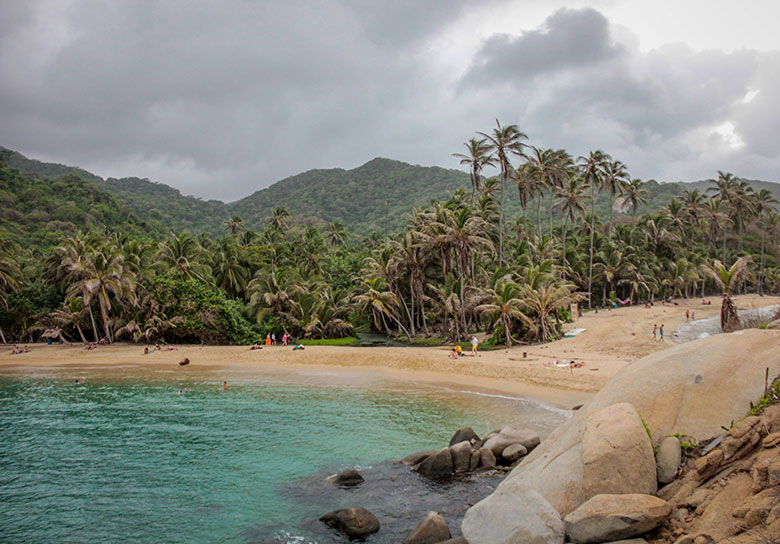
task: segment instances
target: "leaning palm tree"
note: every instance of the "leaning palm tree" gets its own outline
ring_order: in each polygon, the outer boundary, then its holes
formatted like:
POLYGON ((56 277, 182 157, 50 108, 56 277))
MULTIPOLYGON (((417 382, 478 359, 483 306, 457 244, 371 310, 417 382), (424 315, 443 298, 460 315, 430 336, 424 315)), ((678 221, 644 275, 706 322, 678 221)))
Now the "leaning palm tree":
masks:
POLYGON ((562 236, 562 265, 565 280, 566 258, 566 232, 567 221, 574 223, 576 216, 584 215, 585 211, 584 202, 586 197, 582 179, 572 177, 565 183, 564 187, 556 187, 556 194, 559 200, 556 206, 561 212, 562 216, 561 226, 562 236))
POLYGON ((478 132, 490 142, 491 149, 495 154, 500 168, 501 178, 501 191, 499 201, 499 262, 503 264, 504 202, 504 193, 506 182, 512 168, 509 157, 512 154, 519 156, 523 155, 521 140, 527 139, 527 135, 523 133, 519 130, 518 126, 513 124, 502 126, 496 118, 496 128, 489 134, 478 132))
POLYGON ((627 182, 624 186, 624 192, 626 199, 630 204, 632 211, 632 217, 635 223, 636 221, 636 216, 639 205, 646 202, 647 190, 643 188, 644 184, 641 179, 635 178, 627 182))
POLYGON ((539 341, 546 342, 554 339, 555 328, 549 321, 558 309, 564 309, 569 307, 571 303, 581 300, 582 295, 575 293, 573 284, 557 281, 549 281, 536 288, 532 288, 523 285, 521 299, 521 306, 534 316, 535 327, 539 341))
POLYGON ((738 288, 749 272, 748 267, 749 261, 749 257, 741 257, 728 268, 719 260, 715 261, 713 267, 708 269, 708 272, 722 290, 722 302, 720 316, 722 332, 730 332, 738 329, 740 325, 736 307, 731 296, 738 288))
POLYGON ((604 170, 605 164, 611 160, 611 156, 599 150, 590 152, 588 157, 580 156, 578 160, 584 181, 591 187, 591 219, 593 223, 590 230, 589 272, 588 277, 588 306, 591 307, 592 303, 592 288, 594 245, 595 224, 597 220, 595 211, 596 199, 596 191, 600 192, 603 186, 604 170))
POLYGON ((608 239, 611 240, 613 210, 616 196, 624 194, 624 188, 629 177, 626 165, 618 160, 606 162, 605 167, 603 181, 604 186, 610 194, 609 219, 608 232, 608 239))
POLYGON ((466 164, 470 166, 470 174, 472 186, 472 201, 476 192, 481 192, 481 171, 486 166, 495 166, 495 160, 491 152, 492 148, 487 142, 486 138, 480 139, 472 138, 463 145, 467 148, 467 154, 454 153, 453 156, 460 159, 460 164, 466 164))

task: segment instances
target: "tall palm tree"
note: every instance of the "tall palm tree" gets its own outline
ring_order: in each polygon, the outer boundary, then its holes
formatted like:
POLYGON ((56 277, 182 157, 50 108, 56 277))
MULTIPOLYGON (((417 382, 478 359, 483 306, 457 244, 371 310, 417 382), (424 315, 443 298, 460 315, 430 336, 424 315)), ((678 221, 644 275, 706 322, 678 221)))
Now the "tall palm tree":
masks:
POLYGON ((268 223, 272 230, 279 232, 283 231, 286 227, 288 223, 290 214, 285 207, 278 205, 272 211, 272 216, 268 219, 268 223))
POLYGON ((490 142, 491 150, 495 153, 496 159, 500 168, 501 180, 501 191, 499 199, 499 262, 504 263, 503 252, 504 224, 504 194, 506 181, 511 171, 510 155, 523 156, 523 145, 521 141, 527 139, 527 135, 523 133, 519 130, 518 126, 513 124, 502 126, 496 118, 496 126, 490 134, 482 133, 478 133, 490 142))
POLYGON ((472 138, 463 145, 467 148, 467 154, 454 153, 453 156, 460 159, 460 164, 467 164, 470 168, 470 174, 472 186, 472 201, 476 192, 481 192, 481 171, 486 166, 495 166, 495 160, 492 154, 492 148, 486 138, 480 139, 472 138))
POLYGON ((348 233, 343 224, 339 222, 333 222, 328 225, 325 231, 326 238, 333 247, 344 246, 348 237, 348 233))
POLYGON ((570 177, 563 187, 556 187, 556 194, 559 200, 556 206, 561 212, 562 216, 561 226, 562 234, 562 263, 564 278, 565 280, 566 260, 566 236, 567 232, 566 227, 567 221, 574 223, 576 216, 584 215, 585 211, 584 202, 586 198, 585 189, 581 178, 570 177))
POLYGON ((211 270, 201 259, 205 258, 203 249, 196 238, 186 231, 178 233, 170 233, 167 240, 160 243, 157 255, 158 266, 163 266, 174 271, 183 278, 208 281, 211 275, 211 270))
POLYGON ((590 230, 588 289, 588 307, 592 308, 592 289, 594 244, 595 224, 597 220, 595 211, 596 199, 596 191, 600 192, 603 186, 604 173, 606 164, 611 161, 611 156, 599 150, 589 152, 588 157, 580 156, 578 160, 584 181, 591 187, 591 217, 594 224, 590 230))
POLYGON ((534 317, 535 327, 539 341, 547 342, 553 339, 555 330, 550 321, 550 316, 555 314, 556 310, 568 308, 571 303, 581 300, 582 296, 578 293, 573 292, 574 285, 563 282, 546 282, 535 289, 525 286, 522 290, 521 307, 526 308, 534 317))
POLYGON ((636 216, 639 205, 646 202, 647 191, 644 187, 642 180, 638 178, 633 178, 624 185, 624 194, 632 209, 632 217, 634 222, 636 222, 636 216))
POLYGON ((626 184, 629 177, 627 169, 625 164, 618 160, 614 160, 605 162, 603 181, 604 186, 610 194, 608 237, 611 241, 613 211, 615 200, 617 195, 622 195, 626 184))
MULTIPOLYGON (((3 307, 8 308, 8 295, 13 292, 20 292, 24 275, 22 269, 17 260, 16 256, 19 249, 18 245, 0 235, 0 303, 3 307)), ((4 345, 7 343, 2 329, 0 327, 0 339, 4 345)))
POLYGON ((228 231, 233 237, 237 236, 240 231, 244 229, 243 220, 240 216, 235 215, 226 220, 221 224, 226 227, 228 231))
POLYGON ((758 282, 758 293, 762 295, 762 289, 765 260, 765 243, 766 233, 768 229, 764 228, 764 224, 769 225, 772 223, 777 224, 778 218, 775 207, 778 202, 774 197, 771 192, 766 189, 762 189, 755 193, 754 198, 753 208, 755 215, 759 222, 758 228, 761 234, 761 252, 758 282))

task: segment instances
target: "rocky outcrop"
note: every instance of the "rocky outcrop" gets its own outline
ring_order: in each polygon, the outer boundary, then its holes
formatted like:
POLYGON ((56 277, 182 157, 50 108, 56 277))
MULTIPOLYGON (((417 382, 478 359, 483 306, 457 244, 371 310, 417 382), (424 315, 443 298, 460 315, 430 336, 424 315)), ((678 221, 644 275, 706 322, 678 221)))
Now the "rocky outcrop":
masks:
POLYGON ((582 456, 583 470, 582 491, 584 500, 602 494, 624 494, 629 493, 654 494, 657 490, 657 482, 655 462, 652 445, 641 419, 634 407, 628 403, 620 403, 602 409, 591 414, 587 420, 582 441, 582 456))
POLYGON ((519 482, 505 482, 494 494, 481 501, 468 510, 462 524, 463 535, 469 544, 562 544, 564 540, 564 530, 563 523, 558 513, 541 495, 531 488, 519 482))
POLYGON ((564 521, 566 533, 570 540, 577 544, 587 544, 607 542, 628 538, 643 534, 660 525, 670 514, 672 509, 669 503, 651 495, 635 494, 609 495, 604 494, 592 497, 573 512, 566 516, 564 521))
POLYGON ((517 429, 510 426, 506 426, 496 435, 491 436, 484 441, 483 447, 490 449, 498 459, 505 449, 512 445, 519 444, 523 446, 528 451, 530 451, 540 444, 540 438, 538 434, 531 431, 517 429))
POLYGON ((402 542, 402 544, 436 544, 452 539, 451 534, 444 518, 438 512, 429 512, 425 517, 411 532, 402 542))
POLYGON ((780 373, 780 357, 777 350, 780 333, 774 331, 746 330, 728 334, 717 335, 676 346, 636 361, 607 383, 588 405, 573 414, 572 418, 558 428, 538 447, 529 453, 498 488, 516 480, 538 491, 560 514, 565 515, 574 510, 588 498, 583 492, 582 442, 587 422, 593 413, 611 405, 629 402, 645 420, 655 441, 672 434, 688 435, 700 441, 718 435, 724 422, 737 421, 749 411, 751 402, 763 395, 765 369, 769 367, 771 376, 780 373), (751 357, 744 357, 748 350, 751 357))
POLYGON ((670 436, 665 438, 661 443, 656 454, 656 469, 658 482, 662 484, 667 484, 673 481, 676 476, 682 460, 682 453, 680 439, 674 436, 670 436))
POLYGON ((481 441, 478 435, 474 431, 471 427, 467 426, 462 429, 457 430, 449 442, 449 446, 451 447, 456 444, 464 441, 468 442, 473 445, 481 441))
POLYGON ((452 465, 455 473, 468 472, 471 460, 472 448, 469 441, 463 441, 454 445, 449 448, 452 460, 452 465))
POLYGON ((354 469, 348 469, 340 472, 330 479, 334 485, 338 485, 344 487, 354 487, 364 482, 364 479, 358 471, 354 469))
POLYGON ((444 448, 429 456, 419 464, 418 470, 420 474, 431 479, 437 480, 449 478, 453 472, 453 466, 452 455, 449 448, 444 448))
POLYGON ((512 462, 516 461, 527 454, 527 449, 523 445, 518 443, 509 446, 502 451, 501 457, 507 461, 512 462))
POLYGON ((427 458, 436 453, 439 450, 425 450, 427 451, 417 452, 408 455, 402 459, 402 463, 408 465, 414 466, 419 464, 427 458))
POLYGON ((328 526, 337 530, 351 540, 364 538, 380 530, 380 524, 376 517, 369 511, 359 507, 353 507, 333 511, 326 514, 318 519, 328 526))

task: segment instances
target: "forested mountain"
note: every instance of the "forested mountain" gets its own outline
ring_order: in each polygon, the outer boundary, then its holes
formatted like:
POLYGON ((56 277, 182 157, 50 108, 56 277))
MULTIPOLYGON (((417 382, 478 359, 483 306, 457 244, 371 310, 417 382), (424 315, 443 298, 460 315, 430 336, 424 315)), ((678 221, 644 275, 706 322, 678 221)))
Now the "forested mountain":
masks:
MULTIPOLYGON (((159 223, 164 230, 188 230, 193 233, 206 232, 213 236, 224 232, 224 224, 230 217, 239 216, 248 228, 259 229, 266 223, 274 208, 282 206, 290 213, 292 221, 321 226, 330 223, 341 223, 351 235, 361 238, 375 232, 384 233, 386 218, 390 232, 398 232, 405 223, 405 216, 415 208, 436 200, 444 199, 459 189, 467 189, 466 196, 470 193, 469 175, 465 172, 435 167, 424 167, 378 157, 355 169, 322 169, 312 170, 287 178, 237 201, 229 203, 183 195, 180 191, 167 185, 140 178, 103 179, 83 169, 29 159, 16 152, 0 147, 10 167, 44 178, 60 178, 66 175, 76 175, 96 185, 100 189, 115 196, 117 201, 131 210, 141 220, 159 223)), ((673 198, 682 197, 685 190, 705 191, 711 184, 706 181, 661 183, 651 180, 643 184, 645 202, 639 202, 637 214, 660 210, 673 198)), ((506 189, 505 209, 508 219, 522 213, 515 181, 509 180, 506 189)), ((605 221, 610 215, 611 194, 605 191, 597 196, 595 210, 598 217, 605 221)), ((755 192, 766 188, 780 201, 780 184, 746 179, 755 192)), ((633 211, 626 199, 617 197, 613 206, 613 217, 632 215, 633 211)), ((545 224, 549 224, 551 200, 542 200, 540 208, 545 211, 538 218, 545 224)), ((530 222, 537 222, 537 201, 532 198, 526 211, 530 222)))

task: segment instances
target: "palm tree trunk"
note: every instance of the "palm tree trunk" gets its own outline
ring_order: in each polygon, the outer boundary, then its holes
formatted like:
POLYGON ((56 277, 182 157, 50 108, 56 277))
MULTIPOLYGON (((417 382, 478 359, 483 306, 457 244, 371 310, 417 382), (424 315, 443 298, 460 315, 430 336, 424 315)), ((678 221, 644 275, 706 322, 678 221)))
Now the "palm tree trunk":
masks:
POLYGON ((109 325, 107 311, 104 299, 99 296, 98 298, 103 322, 107 340, 111 343, 113 342, 111 333, 109 325))
POLYGON ((509 320, 505 317, 507 316, 503 316, 502 321, 504 325, 505 332, 506 342, 507 347, 511 347, 511 330, 509 326, 509 320))
POLYGON ((1 327, 0 328, 0 338, 2 341, 2 342, 4 345, 7 344, 4 334, 1 327))
POLYGON ((99 342, 99 335, 91 306, 91 302, 88 306, 91 323, 94 337, 94 341, 95 343, 99 342))
POLYGON ((764 272, 765 252, 765 237, 762 229, 761 242, 761 252, 760 271, 758 281, 758 291, 759 295, 762 294, 763 276, 764 272))
POLYGON ((500 210, 499 219, 499 263, 503 265, 503 246, 504 224, 504 194, 505 176, 502 171, 501 182, 501 191, 499 205, 500 210))
POLYGON ((87 342, 82 330, 78 322, 76 322, 75 325, 82 341, 85 344, 87 344, 87 342))
POLYGON ((561 223, 562 235, 562 275, 564 282, 566 278, 566 221, 567 217, 564 213, 561 223))
POLYGON ((540 190, 537 201, 537 223, 539 235, 540 240, 542 238, 542 234, 541 211, 541 206, 543 198, 542 192, 540 190))
POLYGON ((592 192, 592 210, 590 232, 589 270, 588 285, 588 308, 592 309, 592 285, 593 263, 594 236, 595 226, 595 183, 591 186, 592 192))

